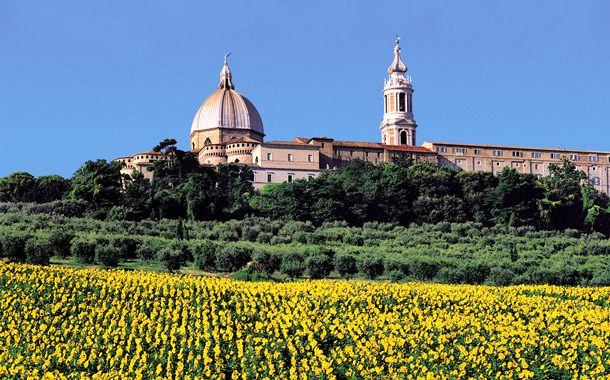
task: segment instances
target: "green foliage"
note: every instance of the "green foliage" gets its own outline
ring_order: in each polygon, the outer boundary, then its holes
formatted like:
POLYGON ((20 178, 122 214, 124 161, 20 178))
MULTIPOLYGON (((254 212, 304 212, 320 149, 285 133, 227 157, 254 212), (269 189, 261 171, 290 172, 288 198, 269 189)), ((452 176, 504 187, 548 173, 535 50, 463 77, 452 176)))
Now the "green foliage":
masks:
POLYGON ((249 248, 233 244, 229 244, 218 251, 215 260, 215 265, 216 269, 222 272, 235 272, 243 267, 251 260, 252 252, 249 248))
POLYGON ((414 277, 419 280, 427 281, 431 281, 436 275, 440 269, 440 265, 437 260, 431 257, 421 256, 415 256, 409 258, 409 267, 414 277))
POLYGON ((109 268, 110 267, 117 267, 121 254, 120 250, 116 247, 110 244, 106 245, 100 245, 95 246, 95 262, 103 267, 109 268))
POLYGON ((50 231, 48 238, 48 246, 53 255, 58 256, 62 258, 66 258, 70 256, 70 252, 71 242, 75 235, 71 232, 64 228, 56 228, 50 231))
POLYGON ((216 259, 219 252, 222 248, 220 244, 209 240, 205 240, 202 242, 191 242, 191 249, 193 253, 195 264, 200 270, 209 271, 213 271, 215 268, 216 259))
POLYGON ((305 271, 306 268, 305 263, 305 257, 301 254, 297 252, 292 251, 283 255, 281 264, 280 269, 281 272, 293 278, 301 277, 305 271))
POLYGON ((282 262, 281 256, 276 252, 270 250, 265 247, 257 247, 254 251, 252 259, 259 265, 264 272, 270 275, 279 270, 282 262))
POLYGON ((158 259, 161 261, 168 272, 174 272, 178 270, 186 264, 188 257, 188 253, 181 249, 176 245, 169 245, 162 248, 161 249, 158 254, 158 259))
POLYGON ((95 257, 95 253, 96 243, 88 237, 76 237, 71 242, 71 246, 70 251, 72 256, 76 258, 80 262, 86 264, 90 264, 94 263, 95 257))
POLYGON ((349 278, 358 273, 357 260, 355 256, 349 252, 345 254, 339 254, 334 257, 334 264, 335 268, 341 277, 349 278))
POLYGON ((333 269, 333 265, 332 256, 323 254, 317 254, 310 256, 305 260, 305 264, 307 271, 309 275, 312 279, 319 279, 328 277, 328 276, 333 269))
POLYGON ((384 266, 382 257, 370 254, 366 254, 359 257, 357 263, 358 271, 365 277, 369 279, 374 279, 383 274, 384 270, 384 266))
POLYGON ((28 239, 24 247, 26 259, 26 263, 30 264, 39 265, 49 265, 51 256, 51 251, 47 239, 42 237, 37 236, 28 239))

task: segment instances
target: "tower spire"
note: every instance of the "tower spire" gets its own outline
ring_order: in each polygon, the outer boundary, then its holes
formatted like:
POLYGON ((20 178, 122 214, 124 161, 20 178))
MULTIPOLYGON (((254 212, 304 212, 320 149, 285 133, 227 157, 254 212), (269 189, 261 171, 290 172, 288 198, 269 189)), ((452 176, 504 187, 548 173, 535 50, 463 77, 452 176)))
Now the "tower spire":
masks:
POLYGON ((220 82, 218 88, 219 89, 234 89, 234 86, 232 82, 232 75, 227 63, 227 58, 232 54, 230 53, 224 55, 224 65, 221 71, 220 76, 220 82))
POLYGON ((388 69, 388 73, 391 74, 396 73, 403 74, 407 71, 407 67, 406 66, 402 61, 400 55, 401 49, 399 46, 400 36, 399 38, 397 34, 395 41, 396 45, 394 49, 394 59, 391 65, 388 69))

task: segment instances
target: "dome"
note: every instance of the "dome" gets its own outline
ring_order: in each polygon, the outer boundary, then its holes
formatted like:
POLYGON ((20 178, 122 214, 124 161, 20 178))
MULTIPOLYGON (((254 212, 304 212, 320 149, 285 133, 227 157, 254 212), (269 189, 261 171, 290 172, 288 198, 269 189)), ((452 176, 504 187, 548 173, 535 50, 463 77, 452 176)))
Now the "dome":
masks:
POLYGON ((228 67, 225 56, 225 62, 220 77, 220 83, 217 91, 208 96, 197 112, 192 123, 191 132, 218 128, 249 129, 264 134, 263 126, 261 118, 258 112, 254 106, 248 99, 238 92, 234 90, 231 73, 228 67))

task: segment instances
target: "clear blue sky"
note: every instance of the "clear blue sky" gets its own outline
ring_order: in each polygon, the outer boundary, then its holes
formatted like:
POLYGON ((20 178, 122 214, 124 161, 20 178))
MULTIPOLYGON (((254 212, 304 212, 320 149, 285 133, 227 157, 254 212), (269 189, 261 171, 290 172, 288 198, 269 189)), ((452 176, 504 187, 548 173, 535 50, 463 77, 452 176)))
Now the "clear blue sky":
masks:
POLYGON ((291 140, 295 137, 329 136, 339 140, 380 141, 379 125, 382 119, 382 86, 393 56, 394 36, 400 34, 403 58, 414 81, 414 114, 418 125, 418 143, 432 141, 610 150, 610 1, 407 1, 383 2, 334 1, 314 2, 270 1, 58 1, 0 0, 0 177, 15 171, 28 171, 34 175, 55 174, 70 177, 87 159, 109 159, 148 150, 163 138, 176 138, 181 149, 187 149, 192 118, 204 99, 216 88, 225 53, 233 52, 229 60, 236 89, 252 101, 262 116, 267 140, 291 140))

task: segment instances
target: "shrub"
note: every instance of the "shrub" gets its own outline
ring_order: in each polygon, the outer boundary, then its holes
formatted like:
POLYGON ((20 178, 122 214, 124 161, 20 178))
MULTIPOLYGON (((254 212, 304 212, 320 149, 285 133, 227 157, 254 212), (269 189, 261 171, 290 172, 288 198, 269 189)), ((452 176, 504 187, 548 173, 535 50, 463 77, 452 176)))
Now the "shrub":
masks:
POLYGON ((259 276, 259 272, 254 269, 253 266, 249 266, 246 268, 244 268, 234 273, 232 277, 236 280, 238 281, 253 282, 257 282, 260 280, 259 276))
POLYGON ((500 266, 491 268, 488 278, 488 280, 492 285, 499 286, 508 286, 513 284, 516 276, 514 272, 511 269, 500 266))
POLYGON ((48 245, 53 255, 58 256, 62 258, 66 258, 70 256, 71 242, 75 235, 63 229, 53 229, 49 235, 48 241, 48 245))
POLYGON ((428 281, 434 278, 438 272, 440 267, 439 263, 433 259, 426 257, 416 257, 418 256, 409 258, 409 267, 414 277, 420 280, 428 281))
POLYGON ((450 284, 459 284, 465 282, 463 273, 460 267, 453 266, 447 266, 440 269, 436 275, 438 281, 443 283, 450 284))
POLYGON ((25 248, 26 244, 30 237, 31 236, 27 234, 22 232, 10 232, 1 236, 2 240, 2 246, 3 256, 8 258, 12 262, 25 262, 26 258, 26 253, 25 248))
POLYGON ((273 237, 272 233, 266 232, 262 232, 257 236, 256 241, 259 243, 264 244, 268 244, 272 241, 271 240, 273 237))
POLYGON ((155 257, 155 253, 156 251, 151 241, 146 241, 145 239, 138 247, 136 251, 136 257, 147 262, 154 259, 155 257))
POLYGON ((487 264, 480 262, 468 262, 462 266, 461 271, 464 277, 464 281, 469 284, 482 284, 486 279, 489 274, 490 270, 489 266, 487 264))
POLYGON ((126 236, 116 235, 109 238, 109 244, 116 248, 117 259, 128 260, 136 259, 138 249, 141 244, 140 240, 132 237, 126 236))
POLYGON ((106 267, 115 267, 118 265, 119 259, 121 252, 119 248, 111 244, 101 245, 102 244, 95 246, 95 262, 99 265, 106 267))
POLYGON ((388 278, 393 282, 398 282, 402 281, 406 277, 404 273, 402 271, 398 270, 393 270, 388 273, 388 278))
POLYGON ((77 259, 80 263, 89 264, 93 264, 95 257, 95 250, 96 244, 90 238, 86 237, 78 237, 72 240, 70 249, 71 255, 77 259))
POLYGON ((191 249, 193 253, 195 264, 199 270, 210 271, 215 269, 215 263, 218 252, 221 248, 221 244, 208 240, 204 240, 203 243, 191 243, 191 249))
POLYGON ((317 254, 310 256, 306 259, 305 264, 308 273, 312 279, 319 279, 327 277, 333 269, 332 257, 328 255, 320 254, 317 254))
POLYGON ((367 254, 360 257, 357 263, 358 271, 364 276, 369 279, 374 279, 379 276, 383 274, 384 270, 384 266, 382 257, 369 254, 367 254))
POLYGON ((25 247, 26 262, 29 264, 40 265, 49 265, 51 255, 51 251, 47 240, 40 237, 34 237, 27 240, 25 247))
POLYGON ((280 268, 281 272, 291 277, 301 277, 305 269, 305 262, 304 258, 301 254, 294 252, 283 255, 281 264, 280 268))
POLYGON ((162 248, 159 252, 158 258, 169 272, 174 272, 180 269, 180 267, 186 264, 188 258, 188 254, 183 250, 178 249, 175 245, 173 247, 171 244, 167 246, 162 248))
POLYGON ((334 257, 335 268, 338 272, 341 277, 348 278, 354 275, 358 272, 357 263, 356 257, 352 254, 341 254, 334 257))
POLYGON ((255 249, 253 256, 253 260, 257 262, 261 267, 263 271, 269 275, 280 269, 281 263, 282 262, 281 257, 278 253, 268 250, 262 247, 259 247, 255 249))
POLYGON ((403 273, 406 276, 410 275, 409 265, 403 257, 396 255, 392 255, 384 258, 384 265, 385 273, 389 275, 390 272, 399 271, 403 273))
POLYGON ((233 272, 239 270, 251 260, 251 250, 248 248, 242 247, 235 245, 228 245, 217 252, 215 260, 215 266, 217 270, 225 272, 233 272))

